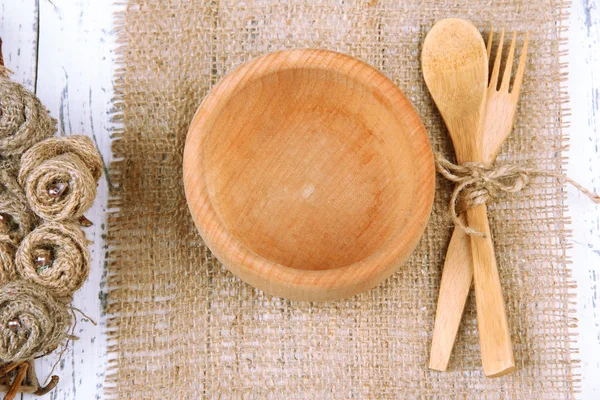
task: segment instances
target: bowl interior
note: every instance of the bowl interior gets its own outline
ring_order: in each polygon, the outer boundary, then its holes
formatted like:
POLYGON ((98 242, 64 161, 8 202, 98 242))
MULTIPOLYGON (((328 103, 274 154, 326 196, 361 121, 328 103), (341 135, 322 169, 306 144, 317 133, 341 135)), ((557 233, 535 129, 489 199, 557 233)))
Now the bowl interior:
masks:
POLYGON ((312 270, 335 269, 355 263, 376 253, 402 232, 404 223, 410 216, 411 200, 416 190, 416 156, 410 140, 415 127, 408 126, 406 117, 397 114, 397 108, 390 106, 388 96, 368 81, 328 69, 304 67, 286 69, 259 76, 240 87, 220 105, 213 123, 205 134, 201 159, 205 182, 212 207, 226 230, 251 251, 269 261, 297 269, 312 270))

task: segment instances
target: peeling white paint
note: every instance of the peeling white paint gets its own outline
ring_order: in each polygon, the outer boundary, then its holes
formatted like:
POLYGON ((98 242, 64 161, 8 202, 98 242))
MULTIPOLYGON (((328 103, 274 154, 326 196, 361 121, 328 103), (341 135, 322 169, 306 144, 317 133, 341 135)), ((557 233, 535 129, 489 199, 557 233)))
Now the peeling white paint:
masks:
MULTIPOLYGON (((570 135, 570 148, 568 174, 584 186, 600 192, 600 132, 598 126, 599 116, 600 66, 600 3, 595 0, 574 0, 571 11, 569 39, 569 81, 570 107, 572 111, 570 135)), ((577 331, 580 354, 573 357, 581 359, 582 387, 581 399, 600 399, 600 304, 600 206, 595 206, 584 196, 580 194, 573 188, 569 188, 568 197, 573 233, 573 247, 568 253, 572 260, 573 276, 578 284, 577 309, 579 324, 577 331)))

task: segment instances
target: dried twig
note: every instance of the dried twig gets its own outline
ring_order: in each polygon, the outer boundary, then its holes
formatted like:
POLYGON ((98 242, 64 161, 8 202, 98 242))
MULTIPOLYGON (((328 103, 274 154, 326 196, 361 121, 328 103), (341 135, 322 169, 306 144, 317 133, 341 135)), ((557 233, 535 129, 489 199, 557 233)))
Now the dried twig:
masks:
POLYGON ((29 366, 29 362, 23 362, 19 365, 17 374, 14 380, 12 385, 7 393, 4 398, 4 400, 14 400, 18 391, 22 384, 29 366))
POLYGON ((82 215, 79 219, 79 224, 83 227, 89 227, 93 226, 93 222, 86 218, 85 215, 82 215))
POLYGON ((0 368, 0 376, 4 376, 19 366, 22 362, 16 362, 8 364, 7 364, 1 367, 0 368))
POLYGON ((57 386, 57 385, 59 381, 59 377, 55 375, 53 375, 49 383, 44 387, 40 388, 36 391, 33 394, 37 396, 42 396, 48 393, 57 386))

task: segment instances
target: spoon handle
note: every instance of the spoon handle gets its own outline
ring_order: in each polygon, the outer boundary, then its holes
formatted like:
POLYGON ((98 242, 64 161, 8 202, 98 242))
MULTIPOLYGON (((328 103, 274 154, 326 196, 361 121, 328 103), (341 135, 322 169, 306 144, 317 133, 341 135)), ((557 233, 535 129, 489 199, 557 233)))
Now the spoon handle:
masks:
MULTIPOLYGON (((473 277, 472 257, 470 239, 461 228, 456 227, 449 244, 445 259, 439 293, 430 356, 429 368, 440 371, 446 371, 452 351, 470 289, 473 277)), ((466 222, 464 213, 460 218, 466 222)))
POLYGON ((470 227, 485 234, 485 237, 471 235, 471 242, 478 324, 483 370, 486 376, 491 377, 501 376, 514 370, 514 357, 503 296, 493 248, 487 214, 487 209, 485 205, 480 205, 467 210, 467 218, 470 227))

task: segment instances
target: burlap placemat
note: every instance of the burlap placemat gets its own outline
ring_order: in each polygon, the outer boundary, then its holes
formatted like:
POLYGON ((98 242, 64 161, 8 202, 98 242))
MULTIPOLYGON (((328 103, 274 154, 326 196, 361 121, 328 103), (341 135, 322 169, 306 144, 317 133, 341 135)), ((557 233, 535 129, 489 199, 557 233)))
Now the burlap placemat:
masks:
POLYGON ((182 180, 182 155, 188 124, 206 92, 227 72, 255 56, 283 48, 312 47, 336 50, 360 58, 388 75, 411 99, 426 125, 435 151, 453 155, 445 127, 428 93, 421 74, 419 55, 424 35, 437 19, 452 16, 466 17, 485 31, 492 27, 531 32, 528 65, 514 132, 499 158, 561 172, 566 144, 563 130, 565 92, 559 56, 563 50, 566 12, 563 0, 445 1, 397 0, 243 1, 132 0, 117 18, 117 32, 120 43, 116 88, 117 120, 123 123, 114 143, 116 161, 112 167, 112 206, 118 209, 109 219, 109 323, 111 363, 105 390, 109 397, 140 399, 251 398, 312 399, 387 398, 570 399, 579 388, 572 358, 573 290, 566 254, 568 232, 563 184, 552 178, 537 178, 529 189, 490 205, 490 215, 518 370, 504 378, 486 379, 481 370, 473 297, 469 303, 448 373, 432 372, 426 368, 442 265, 452 226, 446 215, 451 186, 440 179, 430 224, 410 263, 374 290, 347 300, 322 304, 296 303, 268 296, 246 285, 225 270, 204 246, 187 211, 182 180))

